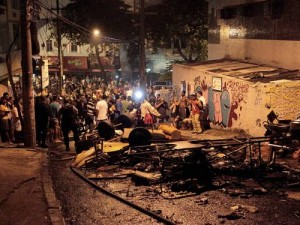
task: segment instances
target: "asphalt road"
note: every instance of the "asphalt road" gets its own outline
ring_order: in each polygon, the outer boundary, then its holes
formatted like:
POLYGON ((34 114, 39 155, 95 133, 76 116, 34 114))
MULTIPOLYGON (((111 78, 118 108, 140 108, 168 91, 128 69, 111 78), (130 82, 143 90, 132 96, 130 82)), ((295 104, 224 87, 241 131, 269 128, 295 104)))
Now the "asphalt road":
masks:
MULTIPOLYGON (((256 181, 257 176, 242 178, 238 176, 221 175, 215 178, 215 183, 223 184, 216 189, 206 190, 197 195, 178 199, 167 199, 158 193, 159 186, 136 186, 131 183, 130 179, 99 182, 100 185, 141 206, 159 214, 160 215, 171 220, 177 224, 242 224, 256 225, 267 224, 278 224, 293 225, 300 224, 300 201, 293 199, 287 197, 287 192, 292 191, 299 196, 299 184, 295 186, 287 187, 287 183, 295 183, 299 177, 292 176, 290 171, 282 171, 278 170, 268 174, 262 180, 263 186, 267 189, 267 193, 261 192, 262 187, 256 181)), ((59 160, 71 156, 63 152, 63 146, 58 146, 50 150, 50 169, 56 194, 62 207, 62 211, 67 225, 122 224, 160 224, 155 220, 95 190, 89 185, 75 175, 69 168, 70 160, 59 160)))

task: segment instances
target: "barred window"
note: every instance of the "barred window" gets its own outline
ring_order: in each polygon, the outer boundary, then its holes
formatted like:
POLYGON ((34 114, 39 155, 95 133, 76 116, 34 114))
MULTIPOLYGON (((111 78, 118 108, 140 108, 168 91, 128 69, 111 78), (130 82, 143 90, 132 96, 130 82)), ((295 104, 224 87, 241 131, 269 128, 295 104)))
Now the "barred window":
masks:
POLYGON ((78 47, 76 43, 71 43, 70 50, 70 52, 78 52, 78 47))
POLYGON ((53 51, 53 47, 52 40, 47 40, 46 43, 46 48, 47 52, 52 52, 53 51))

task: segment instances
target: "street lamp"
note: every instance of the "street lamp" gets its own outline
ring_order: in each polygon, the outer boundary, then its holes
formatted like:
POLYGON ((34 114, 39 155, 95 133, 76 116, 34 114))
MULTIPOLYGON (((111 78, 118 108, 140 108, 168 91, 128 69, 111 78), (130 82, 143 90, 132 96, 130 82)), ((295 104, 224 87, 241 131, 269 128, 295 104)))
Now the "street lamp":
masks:
POLYGON ((98 29, 94 29, 93 31, 93 35, 96 37, 100 37, 100 30, 98 29))
POLYGON ((92 32, 93 35, 96 40, 94 40, 95 53, 96 53, 97 60, 101 70, 101 72, 103 75, 105 83, 107 84, 107 79, 105 70, 100 58, 100 54, 99 50, 98 45, 100 41, 100 37, 101 33, 99 29, 94 29, 92 32))

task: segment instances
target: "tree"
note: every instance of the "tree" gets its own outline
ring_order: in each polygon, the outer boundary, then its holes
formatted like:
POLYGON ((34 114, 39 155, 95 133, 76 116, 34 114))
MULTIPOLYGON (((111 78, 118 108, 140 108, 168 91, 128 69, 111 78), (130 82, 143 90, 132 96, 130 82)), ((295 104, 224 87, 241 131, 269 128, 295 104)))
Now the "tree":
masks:
POLYGON ((137 40, 129 43, 127 53, 128 64, 130 65, 132 73, 132 78, 134 78, 134 74, 135 68, 139 68, 140 62, 140 50, 138 42, 138 40, 137 40))
POLYGON ((62 32, 68 39, 80 44, 91 44, 95 46, 95 53, 103 76, 106 82, 106 74, 99 55, 104 50, 103 45, 107 45, 112 42, 118 42, 122 40, 132 39, 132 20, 131 15, 128 10, 130 6, 126 5, 123 0, 71 0, 69 4, 64 9, 62 15, 68 20, 73 22, 73 24, 64 23, 62 26, 62 32), (92 31, 97 28, 101 31, 99 37, 93 37, 92 31), (101 50, 99 52, 99 44, 101 43, 101 50), (75 27, 74 24, 80 25, 75 27), (82 30, 80 27, 86 28, 82 30))
POLYGON ((164 47, 170 48, 171 45, 174 45, 178 52, 185 62, 204 61, 207 57, 207 39, 208 34, 207 11, 207 0, 185 0, 184 2, 180 0, 165 0, 162 4, 150 7, 145 10, 148 12, 155 12, 155 15, 147 15, 146 20, 146 29, 148 42, 154 50, 164 47))
MULTIPOLYGON (((123 0, 109 0, 111 1, 103 0, 72 0, 64 9, 62 13, 63 16, 74 23, 91 31, 97 27, 101 32, 101 40, 105 42, 110 40, 105 39, 105 37, 111 37, 115 39, 127 39, 131 37, 132 20, 128 10, 130 6, 125 4, 123 0)), ((81 44, 90 43, 91 39, 91 33, 85 32, 86 33, 79 32, 79 28, 65 24, 62 31, 70 40, 76 41, 81 44)))

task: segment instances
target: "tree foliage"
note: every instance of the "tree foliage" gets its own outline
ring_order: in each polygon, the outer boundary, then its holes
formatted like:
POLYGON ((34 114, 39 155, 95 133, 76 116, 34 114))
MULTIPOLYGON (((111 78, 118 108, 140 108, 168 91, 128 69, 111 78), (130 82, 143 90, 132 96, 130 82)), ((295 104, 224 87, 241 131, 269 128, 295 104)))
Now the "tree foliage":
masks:
MULTIPOLYGON (((129 6, 125 4, 123 0, 71 0, 69 4, 65 7, 62 13, 64 17, 73 22, 91 31, 96 28, 100 30, 102 39, 105 37, 110 37, 116 39, 126 39, 131 38, 132 32, 132 21, 131 16, 128 12, 129 6)), ((80 32, 78 28, 71 26, 68 24, 64 24, 62 31, 70 40, 78 41, 76 42, 81 43, 91 43, 91 33, 85 32, 80 32)))
POLYGON ((207 1, 203 0, 165 0, 162 4, 150 7, 145 10, 148 12, 154 12, 154 14, 147 15, 146 19, 147 39, 154 49, 165 47, 170 47, 172 42, 179 55, 187 62, 191 62, 205 60, 207 57, 207 37, 208 33, 207 14, 207 1))

